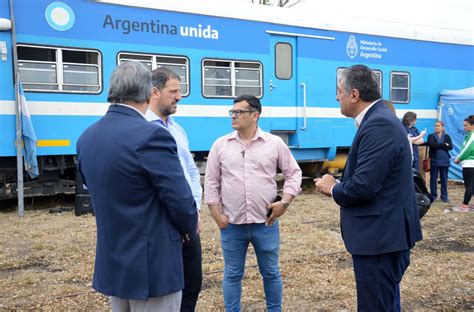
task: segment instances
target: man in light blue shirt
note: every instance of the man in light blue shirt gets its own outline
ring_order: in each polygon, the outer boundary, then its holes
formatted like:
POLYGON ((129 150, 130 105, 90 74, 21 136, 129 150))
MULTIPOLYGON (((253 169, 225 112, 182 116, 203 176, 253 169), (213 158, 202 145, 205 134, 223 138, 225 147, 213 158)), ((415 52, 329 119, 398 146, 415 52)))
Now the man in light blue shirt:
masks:
MULTIPOLYGON (((154 86, 146 116, 152 122, 168 130, 175 140, 177 147, 179 159, 187 181, 192 191, 198 210, 200 210, 202 195, 202 189, 200 181, 200 173, 196 166, 192 155, 189 149, 189 144, 187 136, 183 128, 177 123, 176 123, 171 115, 177 112, 177 104, 181 98, 180 89, 180 77, 175 73, 167 68, 163 67, 152 71, 153 86, 154 86)), ((192 241, 184 243, 182 252, 183 256, 183 261, 185 285, 182 294, 181 311, 194 311, 202 283, 202 254, 200 238, 198 234, 196 239, 192 241)))

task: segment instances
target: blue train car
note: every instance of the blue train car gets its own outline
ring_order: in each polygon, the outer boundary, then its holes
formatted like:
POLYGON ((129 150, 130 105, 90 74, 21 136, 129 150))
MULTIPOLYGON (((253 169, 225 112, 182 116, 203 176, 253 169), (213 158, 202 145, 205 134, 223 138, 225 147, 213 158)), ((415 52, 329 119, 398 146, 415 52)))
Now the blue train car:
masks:
POLYGON ((25 183, 25 195, 50 194, 74 191, 76 141, 85 128, 102 116, 108 108, 107 97, 109 75, 117 64, 127 61, 141 61, 151 69, 163 66, 171 68, 181 76, 182 99, 178 106, 177 120, 186 129, 192 150, 199 164, 205 164, 206 155, 215 139, 232 130, 228 114, 234 97, 246 93, 260 97, 264 108, 259 126, 284 138, 306 174, 313 175, 320 170, 322 162, 333 159, 338 151, 348 151, 355 133, 353 121, 341 115, 335 96, 338 71, 361 62, 376 71, 383 97, 393 102, 400 117, 408 110, 418 113, 418 127, 430 129, 437 116, 439 92, 444 89, 459 89, 474 85, 473 36, 441 29, 415 29, 410 25, 391 27, 370 23, 363 27, 357 23, 343 25, 330 20, 324 21, 302 12, 265 6, 232 6, 226 3, 210 4, 204 1, 135 1, 131 1, 47 0, 0 0, 0 45, 2 56, 0 64, 0 198, 14 196, 16 184, 15 110, 13 51, 18 55, 18 69, 38 139, 37 150, 40 172, 40 178, 25 183), (8 23, 11 18, 9 1, 13 3, 16 31, 16 47, 8 23))

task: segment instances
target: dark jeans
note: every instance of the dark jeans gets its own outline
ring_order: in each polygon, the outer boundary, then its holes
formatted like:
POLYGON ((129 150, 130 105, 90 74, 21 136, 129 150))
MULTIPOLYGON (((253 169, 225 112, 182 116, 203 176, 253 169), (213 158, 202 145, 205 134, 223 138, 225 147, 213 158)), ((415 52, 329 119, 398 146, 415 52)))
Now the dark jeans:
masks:
POLYGON ((431 165, 430 174, 430 190, 431 194, 435 199, 437 196, 437 187, 438 173, 439 173, 441 184, 441 199, 444 200, 448 200, 447 185, 448 175, 448 171, 449 167, 447 166, 441 166, 431 165))
POLYGON ((399 285, 405 271, 409 265, 410 261, 410 250, 405 250, 391 253, 369 256, 364 256, 352 255, 356 282, 358 311, 400 311, 400 304, 399 285))
POLYGON ((465 189, 463 204, 468 205, 471 199, 474 192, 474 167, 469 167, 467 168, 463 168, 462 170, 465 189))
POLYGON ((193 241, 183 244, 182 250, 184 274, 184 281, 185 285, 182 291, 181 311, 194 311, 201 288, 202 284, 202 253, 200 236, 198 235, 193 241))

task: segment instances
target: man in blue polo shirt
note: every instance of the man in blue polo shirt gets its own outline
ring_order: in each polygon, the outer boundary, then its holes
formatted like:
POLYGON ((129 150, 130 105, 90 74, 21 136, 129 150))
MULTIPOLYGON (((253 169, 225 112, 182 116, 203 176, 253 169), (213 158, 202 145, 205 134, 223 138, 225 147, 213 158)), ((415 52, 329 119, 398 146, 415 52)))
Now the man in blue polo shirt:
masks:
MULTIPOLYGON (((189 149, 189 144, 187 136, 183 128, 177 123, 176 123, 171 115, 177 112, 177 103, 181 99, 180 88, 180 77, 175 73, 167 68, 163 67, 152 71, 152 77, 154 89, 151 96, 149 105, 146 116, 150 121, 168 130, 175 140, 177 145, 179 159, 187 181, 192 191, 197 206, 199 211, 201 205, 202 191, 200 180, 200 173, 196 166, 192 155, 189 149)), ((195 240, 184 243, 182 251, 184 272, 185 285, 182 294, 181 311, 194 311, 202 283, 202 255, 200 238, 198 234, 195 240)))

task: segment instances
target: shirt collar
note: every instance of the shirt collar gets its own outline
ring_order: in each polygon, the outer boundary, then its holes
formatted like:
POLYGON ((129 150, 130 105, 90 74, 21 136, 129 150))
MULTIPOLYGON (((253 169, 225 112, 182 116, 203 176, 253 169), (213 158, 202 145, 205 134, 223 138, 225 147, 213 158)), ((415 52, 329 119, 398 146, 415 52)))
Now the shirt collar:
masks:
MULTIPOLYGON (((258 127, 256 133, 254 137, 251 141, 252 141, 256 140, 260 138, 264 140, 266 140, 266 137, 264 132, 258 127)), ((233 139, 241 141, 239 140, 241 140, 239 136, 237 131, 234 131, 229 135, 228 140, 233 140, 233 139)))
POLYGON ((363 119, 368 111, 375 103, 379 101, 379 99, 378 99, 365 108, 355 119, 355 124, 356 128, 359 128, 363 120, 363 119))
POLYGON ((173 124, 174 122, 174 120, 172 116, 168 116, 167 118, 167 122, 166 123, 155 113, 150 109, 148 108, 145 115, 148 121, 154 122, 157 121, 166 126, 169 126, 173 124))
POLYGON ((132 109, 138 112, 140 115, 141 116, 146 120, 148 120, 146 116, 140 111, 134 107, 132 106, 121 103, 115 103, 113 104, 118 105, 132 109))

